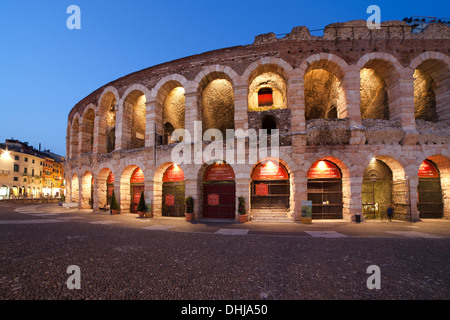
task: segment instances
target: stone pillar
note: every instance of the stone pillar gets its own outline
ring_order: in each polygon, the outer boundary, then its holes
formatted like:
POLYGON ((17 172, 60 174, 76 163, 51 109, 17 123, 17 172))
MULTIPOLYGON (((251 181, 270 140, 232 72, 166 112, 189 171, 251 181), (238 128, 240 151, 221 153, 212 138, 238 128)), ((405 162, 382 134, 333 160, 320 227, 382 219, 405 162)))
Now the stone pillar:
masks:
POLYGON ((202 185, 200 181, 197 180, 199 179, 193 178, 187 178, 189 179, 185 179, 185 196, 186 198, 190 196, 192 196, 194 200, 194 220, 198 220, 201 214, 202 198, 202 185))
MULTIPOLYGON (((414 114, 415 113, 414 98, 414 79, 412 75, 408 77, 405 75, 399 79, 397 83, 394 87, 395 95, 399 95, 398 99, 399 103, 394 108, 398 110, 399 114, 394 114, 392 119, 397 119, 401 121, 402 128, 405 133, 402 142, 403 145, 416 145, 418 138, 418 131, 416 130, 416 126, 414 114)), ((390 114, 393 108, 390 107, 390 114)), ((392 94, 392 89, 390 93, 392 94)))
POLYGON ((307 201, 307 181, 306 174, 303 170, 299 170, 294 173, 293 185, 291 189, 291 199, 290 203, 291 209, 291 218, 295 221, 301 221, 301 211, 302 201, 307 201))
MULTIPOLYGON (((412 221, 416 221, 420 220, 420 212, 419 214, 417 203, 418 205, 418 195, 417 191, 418 185, 418 177, 417 175, 415 176, 407 176, 406 178, 409 182, 409 195, 411 215, 411 219, 412 221)), ((395 216, 395 211, 394 213, 394 218, 395 216)))
POLYGON ((155 147, 156 143, 155 126, 156 117, 155 113, 156 107, 156 101, 152 100, 154 101, 150 101, 146 102, 146 119, 145 140, 145 147, 155 147))
POLYGON ((361 191, 362 187, 363 177, 350 177, 342 179, 343 209, 343 219, 346 221, 354 221, 356 213, 361 215, 361 221, 363 220, 362 211, 362 204, 361 191))
POLYGON ((248 85, 244 79, 238 79, 234 88, 234 124, 235 130, 240 129, 247 130, 248 128, 248 85))
POLYGON ((245 209, 247 214, 251 213, 250 212, 250 198, 251 194, 250 189, 250 185, 251 181, 248 174, 246 174, 247 178, 237 178, 235 179, 236 187, 236 220, 238 219, 239 211, 238 212, 239 204, 239 197, 241 196, 245 198, 245 209))

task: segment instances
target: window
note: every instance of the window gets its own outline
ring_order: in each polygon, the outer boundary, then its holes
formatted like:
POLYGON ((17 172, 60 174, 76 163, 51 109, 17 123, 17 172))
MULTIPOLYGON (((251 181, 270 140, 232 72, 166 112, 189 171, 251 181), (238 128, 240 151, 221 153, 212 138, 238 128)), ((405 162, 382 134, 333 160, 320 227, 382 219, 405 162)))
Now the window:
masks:
POLYGON ((25 162, 28 162, 28 158, 26 156, 24 159, 25 162))
POLYGON ((18 155, 15 155, 15 160, 18 160, 16 161, 20 160, 20 157, 18 155))
POLYGON ((24 170, 24 174, 28 173, 27 172, 27 168, 25 166, 24 170))
POLYGON ((273 104, 273 92, 271 88, 261 88, 258 92, 258 106, 262 107, 263 106, 272 106, 273 104))
POLYGON ((19 172, 19 165, 18 164, 14 164, 14 172, 19 172))
POLYGON ((35 162, 35 160, 33 158, 32 161, 33 165, 35 162))
POLYGON ((33 170, 32 168, 32 176, 34 176, 35 172, 34 168, 33 170))
POLYGON ((18 181, 18 177, 14 177, 13 180, 14 181, 18 181))

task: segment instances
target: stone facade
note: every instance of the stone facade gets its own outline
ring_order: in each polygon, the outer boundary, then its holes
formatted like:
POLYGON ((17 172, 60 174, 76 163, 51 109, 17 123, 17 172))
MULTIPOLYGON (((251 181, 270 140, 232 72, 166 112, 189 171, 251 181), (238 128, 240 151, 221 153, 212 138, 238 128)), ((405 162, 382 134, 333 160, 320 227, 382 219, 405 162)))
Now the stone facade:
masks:
MULTIPOLYGON (((417 208, 418 169, 425 159, 431 160, 440 172, 444 217, 450 218, 450 152, 448 143, 450 134, 450 41, 449 28, 444 25, 431 25, 421 34, 411 34, 409 26, 401 21, 386 21, 380 30, 368 30, 360 20, 327 26, 322 37, 311 36, 306 27, 295 27, 290 34, 278 39, 273 33, 257 36, 253 44, 217 50, 172 61, 133 73, 109 83, 95 91, 75 105, 68 115, 66 176, 69 198, 85 209, 92 201, 94 210, 106 204, 106 180, 110 172, 115 176, 114 189, 123 213, 129 212, 131 203, 130 178, 135 168, 140 168, 145 176, 144 191, 147 200, 152 202, 153 215, 160 216, 163 207, 162 190, 164 172, 173 164, 172 151, 183 146, 197 156, 208 147, 208 143, 162 143, 166 119, 172 119, 165 102, 174 88, 184 89, 184 107, 184 119, 177 121, 194 136, 196 122, 203 123, 203 129, 214 126, 220 129, 261 129, 264 116, 271 115, 282 134, 278 160, 288 170, 290 183, 289 209, 286 215, 289 219, 298 220, 302 201, 307 199, 307 172, 316 161, 329 160, 342 172, 342 206, 344 221, 362 213, 362 189, 364 173, 374 157, 386 164, 392 172, 392 181, 408 181, 408 205, 411 219, 416 220, 420 215, 417 208), (259 82, 257 86, 274 84, 277 94, 281 93, 282 104, 257 110, 254 80, 266 74, 277 74, 259 82), (309 79, 314 71, 318 71, 333 82, 323 82, 324 93, 314 101, 316 95, 309 79), (435 112, 433 119, 416 118, 419 99, 435 112), (319 119, 306 119, 306 104, 324 108, 319 119), (386 108, 382 116, 363 117, 361 105, 367 108, 386 108), (433 100, 421 98, 421 90, 433 100), (430 79, 434 82, 424 86, 423 79, 430 79), (420 81, 415 81, 415 73, 421 75, 420 81), (377 91, 382 91, 383 97, 376 98, 377 91), (376 79, 364 78, 376 73, 376 79), (210 86, 216 82, 221 84, 216 88, 210 86), (328 112, 331 106, 336 112, 328 112)), ((249 148, 240 148, 234 143, 234 161, 227 160, 234 170, 236 191, 236 216, 238 196, 245 196, 247 209, 251 214, 251 173, 257 163, 238 163, 237 158, 241 155, 249 156, 249 148)), ((198 164, 181 164, 184 175, 186 197, 192 195, 196 204, 193 210, 197 219, 202 217, 202 191, 203 175, 209 164, 202 162, 198 164)), ((314 77, 320 83, 320 74, 314 77)), ((224 144, 223 155, 228 150, 224 144)))

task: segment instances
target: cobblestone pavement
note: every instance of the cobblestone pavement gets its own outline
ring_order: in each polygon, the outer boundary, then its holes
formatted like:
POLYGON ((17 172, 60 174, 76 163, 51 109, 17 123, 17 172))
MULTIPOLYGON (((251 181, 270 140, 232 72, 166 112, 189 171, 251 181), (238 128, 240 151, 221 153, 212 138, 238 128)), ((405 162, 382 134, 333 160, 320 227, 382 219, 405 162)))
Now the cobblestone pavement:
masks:
POLYGON ((67 210, 55 205, 22 206, 0 206, 0 237, 2 245, 2 254, 0 258, 0 299, 5 300, 37 299, 42 300, 53 299, 200 300, 284 300, 355 299, 360 300, 383 299, 450 299, 450 222, 433 220, 414 223, 396 221, 392 222, 368 222, 359 224, 335 221, 317 222, 310 225, 292 224, 267 224, 200 221, 190 223, 178 218, 139 218, 135 215, 112 215, 87 211, 67 210), (66 272, 69 265, 77 265, 80 269, 81 289, 68 289, 66 282, 71 275, 66 272), (371 264, 379 267, 381 289, 368 289, 367 280, 373 274, 366 271, 371 264))

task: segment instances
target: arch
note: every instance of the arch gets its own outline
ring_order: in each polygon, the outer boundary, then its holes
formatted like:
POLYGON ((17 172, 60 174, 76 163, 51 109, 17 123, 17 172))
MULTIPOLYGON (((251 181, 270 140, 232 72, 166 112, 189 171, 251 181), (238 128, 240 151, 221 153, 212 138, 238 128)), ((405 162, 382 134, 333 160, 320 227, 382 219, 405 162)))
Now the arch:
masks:
MULTIPOLYGON (((442 194, 443 208, 443 217, 450 218, 450 156, 448 153, 438 154, 431 150, 424 152, 424 157, 421 159, 419 158, 418 160, 430 160, 436 166, 439 171, 440 178, 439 176, 442 194)), ((415 168, 418 172, 421 162, 420 164, 416 164, 415 168)))
POLYGON ((120 179, 120 210, 125 213, 130 212, 134 213, 137 212, 136 209, 142 191, 145 191, 144 184, 144 174, 142 168, 135 165, 128 165, 122 172, 120 179), (133 174, 139 174, 135 181, 130 180, 133 178, 133 174))
POLYGON ((362 119, 376 119, 395 120, 401 118, 401 94, 397 86, 399 79, 404 75, 404 69, 396 58, 390 54, 379 52, 372 52, 365 55, 359 59, 356 65, 360 71, 361 83, 361 115, 362 119))
POLYGON ((95 187, 96 191, 96 200, 95 198, 97 208, 104 208, 108 205, 110 205, 112 194, 114 187, 115 176, 113 172, 110 168, 107 167, 100 169, 98 173, 95 187))
POLYGON ((90 171, 86 171, 82 177, 81 181, 80 206, 81 209, 93 209, 93 186, 94 178, 91 172, 90 171))
POLYGON ((337 164, 329 160, 322 159, 313 163, 308 170, 307 175, 307 194, 308 200, 312 202, 312 219, 342 219, 344 212, 343 183, 341 170, 337 164))
POLYGON ((75 158, 79 156, 79 138, 80 122, 80 118, 78 113, 77 112, 73 118, 73 119, 71 127, 70 144, 70 158, 75 158))
POLYGON ((97 113, 99 118, 98 125, 98 142, 97 153, 109 153, 114 151, 115 147, 116 125, 116 115, 117 107, 119 100, 119 96, 118 92, 116 88, 111 86, 107 86, 102 93, 98 101, 98 108, 97 113))
POLYGON ((134 84, 126 90, 121 101, 121 110, 122 116, 121 149, 128 149, 141 148, 145 146, 146 120, 146 103, 150 93, 148 89, 141 85, 134 84))
POLYGON ((71 181, 70 192, 71 192, 70 196, 71 198, 71 202, 79 202, 79 179, 77 174, 75 172, 72 176, 71 181))
POLYGON ((435 122, 445 120, 450 120, 450 116, 447 108, 450 102, 447 92, 450 85, 450 78, 448 75, 450 71, 450 57, 441 53, 428 51, 420 54, 411 62, 410 67, 414 72, 414 92, 415 118, 435 122))
POLYGON ((201 178, 201 182, 200 185, 202 189, 202 196, 200 204, 202 214, 204 218, 236 219, 236 186, 234 169, 228 164, 222 161, 218 161, 210 165, 205 164, 201 166, 198 173, 201 178))
POLYGON ((335 115, 338 118, 344 118, 348 116, 346 91, 343 84, 344 82, 345 72, 348 68, 348 64, 340 57, 330 53, 318 53, 310 56, 303 61, 299 68, 300 76, 304 83, 305 116, 306 120, 318 118, 330 118, 335 115), (334 107, 337 112, 329 112, 334 107))
MULTIPOLYGON (((230 71, 227 73, 219 68, 219 69, 206 74, 202 78, 198 78, 205 73, 202 72, 198 75, 195 81, 198 85, 197 90, 197 99, 199 115, 201 115, 202 125, 202 134, 209 129, 216 129, 220 131, 223 139, 226 137, 226 129, 234 129, 234 84, 236 75, 235 75, 230 71), (231 78, 229 74, 233 75, 231 78)), ((210 68, 205 69, 210 71, 210 68)))
POLYGON ((89 104, 84 110, 81 120, 80 128, 81 138, 79 147, 80 153, 86 153, 93 152, 94 142, 94 138, 95 116, 95 107, 93 104, 89 104))
MULTIPOLYGON (((185 129, 185 90, 184 86, 187 81, 183 76, 170 75, 172 76, 164 77, 157 85, 158 88, 156 92, 155 103, 155 115, 154 115, 156 126, 156 134, 165 137, 172 134, 165 131, 165 124, 170 123, 173 127, 173 129, 185 129), (166 82, 161 82, 164 79, 166 82)), ((163 144, 168 144, 168 139, 162 138, 163 144)))

